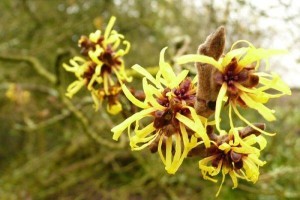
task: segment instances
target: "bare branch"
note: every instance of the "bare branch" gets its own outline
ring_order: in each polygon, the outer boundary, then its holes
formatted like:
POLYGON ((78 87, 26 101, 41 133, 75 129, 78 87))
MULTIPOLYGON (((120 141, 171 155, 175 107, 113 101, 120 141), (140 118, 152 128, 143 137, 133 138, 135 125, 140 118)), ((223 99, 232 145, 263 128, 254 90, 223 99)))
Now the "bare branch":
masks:
POLYGON ((51 73, 44 68, 44 67, 37 58, 30 56, 26 56, 18 55, 20 56, 4 55, 0 55, 0 60, 6 61, 17 62, 25 62, 32 66, 36 71, 37 73, 45 78, 53 84, 56 83, 56 77, 51 73))

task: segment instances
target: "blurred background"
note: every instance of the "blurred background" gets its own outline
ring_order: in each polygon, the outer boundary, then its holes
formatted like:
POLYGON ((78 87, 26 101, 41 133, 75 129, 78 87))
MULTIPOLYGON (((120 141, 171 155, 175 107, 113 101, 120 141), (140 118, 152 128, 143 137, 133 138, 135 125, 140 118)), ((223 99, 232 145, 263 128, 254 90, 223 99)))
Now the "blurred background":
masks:
MULTIPOLYGON (((158 65, 159 52, 164 46, 169 46, 167 58, 171 61, 181 48, 186 53, 195 53, 199 44, 220 25, 226 26, 226 51, 230 49, 232 43, 241 39, 251 41, 256 47, 288 49, 290 54, 271 57, 271 69, 279 73, 292 88, 293 95, 270 101, 268 105, 276 110, 277 122, 267 124, 268 130, 277 132, 276 137, 268 137, 268 145, 262 155, 262 159, 268 162, 261 170, 260 180, 254 185, 241 180, 238 188, 233 191, 230 177, 226 180, 218 199, 300 199, 300 112, 299 98, 300 52, 300 4, 297 0, 243 1, 229 1, 205 0, 201 1, 167 0, 0 0, 0 122, 0 199, 8 200, 12 199, 73 199, 127 199, 131 200, 150 199, 214 199, 219 185, 202 179, 198 166, 199 158, 187 159, 175 175, 167 175, 157 154, 152 154, 146 149, 140 152, 132 152, 125 137, 119 143, 112 140, 111 128, 124 119, 119 115, 112 117, 107 114, 105 108, 99 112, 94 112, 89 94, 83 89, 71 101, 64 97, 67 85, 74 80, 73 74, 64 71, 61 63, 68 63, 69 59, 80 53, 77 43, 81 35, 88 35, 98 29, 103 30, 112 14, 117 17, 114 29, 123 34, 132 45, 131 51, 124 59, 128 68, 137 63, 145 67, 149 67, 158 65)), ((265 122, 256 112, 247 112, 247 117, 253 121, 265 122)))

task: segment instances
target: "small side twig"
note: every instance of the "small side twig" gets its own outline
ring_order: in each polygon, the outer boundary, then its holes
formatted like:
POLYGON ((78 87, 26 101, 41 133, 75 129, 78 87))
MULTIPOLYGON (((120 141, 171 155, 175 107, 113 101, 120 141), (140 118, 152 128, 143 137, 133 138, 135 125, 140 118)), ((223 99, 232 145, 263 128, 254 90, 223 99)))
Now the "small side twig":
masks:
POLYGON ((25 126, 18 124, 16 124, 14 128, 17 130, 21 131, 25 131, 30 132, 28 131, 33 131, 49 126, 54 124, 64 119, 70 115, 72 113, 68 110, 63 110, 61 113, 61 114, 56 115, 53 117, 47 120, 41 122, 37 124, 36 124, 32 122, 30 126, 25 126))
POLYGON ((113 143, 103 138, 98 134, 92 130, 89 126, 89 122, 88 120, 81 111, 76 108, 70 100, 63 96, 62 99, 63 102, 66 106, 74 115, 82 125, 84 129, 84 131, 87 135, 90 138, 94 141, 101 145, 114 149, 119 149, 124 147, 124 143, 118 143, 120 144, 113 143))

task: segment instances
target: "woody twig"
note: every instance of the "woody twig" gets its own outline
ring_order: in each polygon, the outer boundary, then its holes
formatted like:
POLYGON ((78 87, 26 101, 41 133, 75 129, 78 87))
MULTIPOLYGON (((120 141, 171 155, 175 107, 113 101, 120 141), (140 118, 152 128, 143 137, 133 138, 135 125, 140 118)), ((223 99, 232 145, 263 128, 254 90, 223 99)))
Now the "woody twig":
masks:
MULTIPOLYGON (((198 76, 197 96, 197 100, 195 104, 195 109, 200 116, 208 117, 214 113, 215 107, 215 103, 219 92, 220 86, 215 83, 214 75, 218 70, 210 64, 200 63, 196 63, 196 65, 198 76)), ((225 30, 223 26, 221 26, 213 33, 208 36, 203 44, 200 45, 198 49, 198 53, 204 55, 212 57, 216 60, 220 58, 223 53, 225 44, 225 30)))

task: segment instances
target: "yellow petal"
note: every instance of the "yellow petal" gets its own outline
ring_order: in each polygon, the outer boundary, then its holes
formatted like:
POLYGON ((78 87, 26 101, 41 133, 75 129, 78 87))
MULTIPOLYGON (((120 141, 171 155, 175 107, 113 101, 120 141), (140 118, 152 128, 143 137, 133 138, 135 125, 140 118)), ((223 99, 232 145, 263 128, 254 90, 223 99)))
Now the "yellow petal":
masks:
MULTIPOLYGON (((259 173, 259 169, 254 163, 249 160, 249 157, 245 158, 247 159, 243 159, 243 167, 245 170, 247 179, 252 182, 255 183, 258 179, 259 173)), ((251 153, 249 156, 252 155, 251 153)))
POLYGON ((206 175, 207 173, 211 174, 217 170, 214 167, 206 165, 208 164, 208 163, 216 158, 216 156, 210 156, 200 160, 199 163, 199 169, 201 170, 203 177, 205 180, 209 180, 216 183, 217 181, 217 180, 210 177, 206 175))
POLYGON ((184 64, 192 62, 199 62, 213 65, 215 67, 220 71, 223 71, 223 69, 220 63, 215 60, 211 57, 203 55, 195 54, 191 54, 187 55, 181 56, 175 59, 176 63, 180 64, 184 64))
POLYGON ((171 90, 172 89, 178 86, 179 86, 180 83, 185 79, 189 72, 188 70, 184 70, 182 71, 181 72, 181 73, 177 75, 178 76, 174 79, 172 81, 169 86, 170 86, 171 90))
POLYGON ((154 77, 145 69, 139 65, 138 64, 134 64, 136 65, 132 66, 132 70, 133 69, 144 76, 155 85, 157 86, 160 85, 154 77))
POLYGON ((161 136, 159 140, 158 147, 158 152, 161 159, 164 164, 165 166, 166 164, 166 160, 163 154, 162 149, 162 145, 164 138, 164 136, 161 136))
POLYGON ((282 81, 282 79, 276 74, 272 74, 272 80, 267 79, 263 77, 261 77, 259 78, 259 82, 264 85, 265 85, 266 88, 261 87, 264 89, 259 88, 261 89, 259 90, 267 89, 271 88, 281 92, 284 94, 291 95, 291 91, 288 85, 282 81))
POLYGON ((256 165, 261 166, 265 165, 267 162, 265 161, 263 161, 257 158, 259 157, 255 156, 257 155, 251 154, 247 156, 249 157, 247 158, 252 159, 250 160, 256 164, 256 165))
POLYGON ((100 100, 99 98, 95 93, 93 90, 91 93, 94 104, 95 111, 98 111, 99 107, 101 106, 102 102, 103 99, 101 98, 100 100))
POLYGON ((162 49, 160 53, 160 57, 159 62, 160 70, 163 77, 168 83, 170 83, 177 78, 176 77, 176 76, 172 68, 169 64, 165 62, 164 57, 165 52, 167 48, 168 47, 166 47, 162 49))
POLYGON ((242 141, 246 143, 246 144, 251 146, 252 145, 257 143, 257 136, 253 134, 250 135, 244 138, 243 139, 242 141))
POLYGON ((226 169, 226 167, 225 167, 223 168, 222 169, 222 181, 219 187, 218 191, 216 195, 216 198, 218 196, 222 188, 222 186, 225 180, 226 174, 228 173, 226 169))
POLYGON ((232 190, 233 189, 237 188, 238 184, 237 176, 236 175, 234 171, 229 171, 229 174, 232 180, 233 184, 232 190))
POLYGON ((118 67, 119 68, 114 67, 112 68, 114 72, 117 76, 120 83, 121 84, 125 79, 127 82, 131 82, 132 81, 132 77, 127 75, 127 73, 126 73, 123 60, 120 60, 121 63, 120 64, 118 67))
POLYGON ((141 108, 149 108, 149 107, 146 103, 142 102, 133 96, 132 94, 125 85, 126 84, 122 84, 122 90, 127 98, 135 105, 141 108))
POLYGON ((238 63, 241 66, 246 66, 252 64, 254 62, 258 61, 262 59, 268 58, 273 55, 279 54, 283 54, 288 52, 284 50, 271 50, 259 48, 259 49, 254 48, 250 48, 247 53, 238 63))
POLYGON ((143 149, 147 147, 155 141, 158 136, 158 134, 157 134, 144 138, 140 138, 136 136, 132 137, 130 140, 130 145, 133 151, 138 151, 143 149), (139 146, 136 145, 139 143, 143 143, 143 145, 139 146))
POLYGON ((96 49, 95 51, 89 51, 88 54, 92 61, 98 65, 101 66, 103 65, 103 63, 100 59, 99 61, 98 55, 99 57, 103 52, 104 51, 103 48, 102 48, 98 45, 97 44, 96 49))
MULTIPOLYGON (((108 44, 120 43, 119 42, 120 39, 119 34, 110 34, 110 35, 106 40, 105 42, 108 44)), ((120 56, 119 50, 118 50, 115 55, 117 56, 115 57, 122 56, 123 53, 122 52, 120 56)), ((121 51, 124 52, 124 50, 121 51)))
POLYGON ((122 106, 120 102, 116 102, 113 104, 107 104, 107 109, 108 113, 113 114, 111 115, 115 115, 121 112, 122 110, 122 106))
POLYGON ((219 92, 216 103, 215 116, 216 127, 218 131, 221 131, 220 126, 220 116, 222 105, 223 100, 227 92, 227 84, 222 84, 222 86, 219 92))
MULTIPOLYGON (((121 40, 119 36, 118 38, 114 43, 112 47, 113 50, 116 50, 119 46, 121 42, 121 40)), ((125 54, 125 53, 124 52, 124 54, 125 54)))
POLYGON ((202 139, 204 143, 207 148, 210 147, 210 140, 206 132, 206 127, 204 127, 204 124, 203 126, 201 119, 200 121, 200 117, 197 114, 194 108, 188 106, 187 108, 189 109, 193 120, 194 120, 194 125, 195 123, 194 127, 196 128, 196 131, 195 131, 198 136, 202 139))
POLYGON ((232 60, 234 58, 236 58, 238 60, 250 49, 245 47, 243 48, 235 49, 228 52, 224 57, 221 62, 223 67, 225 68, 232 60))
POLYGON ((109 88, 108 90, 109 86, 109 82, 107 81, 109 81, 108 77, 109 79, 109 74, 106 72, 104 72, 103 75, 103 85, 104 91, 106 95, 110 95, 109 88))
POLYGON ((230 50, 231 52, 233 50, 236 45, 242 43, 246 43, 249 47, 254 48, 255 48, 253 44, 246 40, 239 40, 234 43, 233 44, 230 50))
POLYGON ((109 21, 107 26, 105 30, 104 37, 104 39, 107 39, 112 29, 112 27, 113 27, 116 20, 116 17, 114 16, 112 16, 109 21))
MULTIPOLYGON (((182 152, 182 143, 181 138, 179 134, 180 133, 175 133, 175 151, 172 162, 171 166, 168 168, 166 168, 167 172, 170 174, 175 174, 178 169, 182 163, 184 158, 184 156, 182 152)), ((185 149, 184 152, 186 151, 185 149)))
POLYGON ((230 128, 233 129, 234 127, 233 121, 232 118, 232 106, 230 102, 229 107, 229 116, 230 128))
POLYGON ((168 171, 168 168, 170 168, 172 160, 172 137, 166 137, 166 155, 165 160, 166 158, 166 162, 165 166, 166 165, 165 169, 168 171))
POLYGON ((242 147, 233 147, 231 148, 234 152, 242 154, 259 154, 259 150, 254 147, 248 146, 244 144, 243 145, 242 147))
POLYGON ((261 135, 257 137, 257 142, 259 145, 260 146, 260 150, 263 150, 266 146, 267 144, 267 140, 261 135))
POLYGON ((70 66, 64 63, 63 62, 63 67, 66 71, 70 72, 74 72, 73 73, 77 71, 78 70, 78 66, 70 66))
POLYGON ((181 145, 181 138, 179 133, 175 133, 175 152, 173 160, 174 163, 179 161, 180 160, 181 152, 182 154, 181 145))
POLYGON ((218 148, 226 153, 227 153, 231 150, 231 146, 227 143, 222 143, 224 144, 221 144, 218 148))
POLYGON ((145 103, 149 103, 152 107, 156 107, 158 111, 159 110, 163 110, 166 109, 166 108, 158 103, 156 97, 155 99, 153 95, 154 91, 153 88, 149 87, 148 83, 147 82, 146 78, 143 78, 143 89, 146 97, 145 98, 145 103))
POLYGON ((142 138, 146 137, 151 133, 157 129, 154 127, 154 122, 151 123, 142 129, 140 130, 135 130, 136 136, 140 138, 142 138))
POLYGON ((247 106, 258 111, 265 119, 269 121, 273 121, 276 120, 275 116, 273 115, 274 111, 268 108, 261 103, 254 101, 250 96, 245 93, 241 93, 240 98, 245 102, 247 106))
POLYGON ((123 43, 126 47, 124 51, 124 54, 127 54, 129 51, 131 46, 130 41, 129 43, 126 39, 124 42, 123 40, 123 43))
POLYGON ((188 134, 185 127, 183 123, 179 123, 181 135, 182 135, 182 138, 184 146, 187 146, 189 142, 188 135, 188 134))
POLYGON ((66 96, 70 98, 72 98, 72 96, 78 92, 85 84, 85 81, 83 80, 77 80, 75 81, 68 86, 66 96))
POLYGON ((87 62, 84 58, 77 56, 76 56, 71 60, 73 60, 82 64, 87 62))
POLYGON ((193 78, 192 83, 195 84, 198 82, 198 75, 197 75, 193 78))
POLYGON ((155 111, 157 109, 153 108, 149 108, 144 110, 143 110, 135 114, 128 118, 120 124, 111 129, 111 130, 114 134, 113 133, 113 138, 114 140, 118 140, 118 139, 124 130, 130 126, 134 121, 139 121, 141 119, 145 117, 149 114, 155 111))
POLYGON ((258 131, 266 135, 273 136, 277 133, 269 133, 263 130, 258 128, 252 124, 247 120, 243 117, 242 116, 237 109, 236 106, 232 106, 234 111, 239 118, 243 121, 249 126, 258 131))
POLYGON ((190 119, 187 117, 183 115, 178 112, 176 114, 176 119, 177 119, 181 122, 187 127, 191 129, 196 132, 197 132, 197 128, 195 126, 195 122, 190 119))
POLYGON ((95 31, 97 32, 92 33, 89 35, 89 39, 94 43, 98 43, 97 42, 99 39, 101 35, 101 31, 99 30, 95 31))

